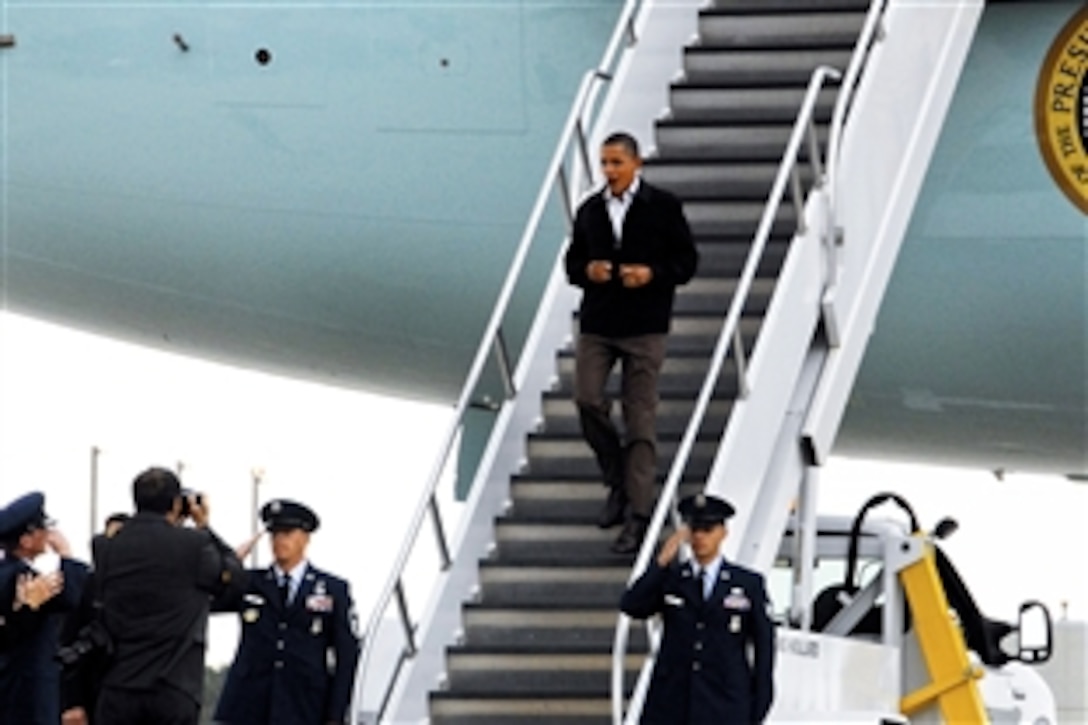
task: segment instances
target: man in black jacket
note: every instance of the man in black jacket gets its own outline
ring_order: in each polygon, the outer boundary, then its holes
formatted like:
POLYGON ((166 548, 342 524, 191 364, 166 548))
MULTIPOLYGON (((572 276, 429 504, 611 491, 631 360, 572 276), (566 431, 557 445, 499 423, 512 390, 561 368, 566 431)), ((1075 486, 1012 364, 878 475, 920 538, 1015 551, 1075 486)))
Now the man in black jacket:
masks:
POLYGON ((612 548, 618 553, 633 553, 640 546, 654 503, 653 487, 656 476, 656 437, 657 381, 664 358, 676 286, 687 283, 696 271, 698 255, 680 202, 675 196, 640 179, 641 160, 636 139, 626 133, 615 133, 606 138, 601 149, 601 163, 608 185, 587 198, 578 209, 565 259, 568 281, 584 290, 579 314, 580 332, 576 345, 575 398, 585 439, 595 454, 609 493, 597 521, 603 529, 627 520, 612 548), (621 392, 626 444, 611 419, 611 403, 604 390, 615 362, 621 361, 621 392))
POLYGON ((763 576, 727 561, 718 551, 726 536, 725 521, 735 512, 732 505, 717 497, 700 494, 683 499, 678 508, 685 522, 662 546, 657 559, 623 595, 619 608, 629 616, 642 619, 657 614, 662 616, 664 631, 640 722, 646 725, 707 725, 763 723, 772 703, 775 638, 763 576), (677 555, 684 542, 691 544, 692 560, 680 562, 677 555))
POLYGON ((246 584, 243 568, 235 553, 208 528, 208 504, 197 496, 183 496, 178 477, 166 468, 151 468, 138 475, 132 487, 136 514, 96 552, 96 577, 100 577, 104 622, 113 640, 114 656, 104 676, 95 721, 112 725, 194 725, 198 722, 203 686, 206 627, 211 598, 240 597, 246 584), (195 527, 185 527, 186 510, 195 527))

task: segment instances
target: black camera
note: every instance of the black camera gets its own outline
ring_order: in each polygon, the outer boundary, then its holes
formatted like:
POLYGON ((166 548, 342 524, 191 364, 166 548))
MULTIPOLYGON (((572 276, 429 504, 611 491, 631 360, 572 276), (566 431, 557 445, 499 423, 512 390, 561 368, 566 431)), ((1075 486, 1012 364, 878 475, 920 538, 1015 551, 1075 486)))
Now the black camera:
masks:
POLYGON ((110 636, 100 621, 94 620, 80 629, 75 640, 68 645, 58 648, 54 658, 66 669, 71 669, 93 658, 107 659, 113 652, 113 644, 110 636))
POLYGON ((191 509, 190 498, 193 498, 198 506, 203 506, 203 495, 190 489, 182 488, 180 492, 181 500, 181 517, 187 517, 191 516, 191 509))

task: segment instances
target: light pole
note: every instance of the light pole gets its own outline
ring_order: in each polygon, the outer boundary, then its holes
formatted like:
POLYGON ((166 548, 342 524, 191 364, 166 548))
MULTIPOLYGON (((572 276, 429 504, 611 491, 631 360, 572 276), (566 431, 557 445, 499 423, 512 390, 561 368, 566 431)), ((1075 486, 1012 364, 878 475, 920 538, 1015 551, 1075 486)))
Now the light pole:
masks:
MULTIPOLYGON (((258 490, 265 474, 263 467, 255 467, 251 469, 251 490, 252 494, 251 509, 251 532, 255 537, 259 529, 258 513, 259 495, 258 490)), ((254 543, 250 551, 250 567, 255 569, 259 566, 257 562, 258 548, 257 543, 254 543)))
POLYGON ((95 535, 98 520, 98 493, 99 471, 99 460, 101 449, 96 446, 91 446, 90 469, 90 533, 88 540, 95 535))

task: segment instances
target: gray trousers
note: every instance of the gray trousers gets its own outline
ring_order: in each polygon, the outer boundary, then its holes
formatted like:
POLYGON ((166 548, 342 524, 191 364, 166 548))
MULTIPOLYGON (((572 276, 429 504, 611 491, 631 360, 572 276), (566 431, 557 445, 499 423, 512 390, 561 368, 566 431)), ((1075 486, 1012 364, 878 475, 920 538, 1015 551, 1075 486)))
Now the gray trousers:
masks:
POLYGON ((665 356, 666 334, 657 334, 619 338, 611 338, 590 334, 579 334, 576 345, 575 374, 575 399, 585 440, 594 452, 606 486, 624 488, 633 514, 647 517, 653 512, 656 471, 656 414, 658 402, 657 382, 665 356), (621 400, 625 434, 622 438, 611 417, 612 402, 607 396, 605 388, 610 373, 617 361, 621 362, 621 400))

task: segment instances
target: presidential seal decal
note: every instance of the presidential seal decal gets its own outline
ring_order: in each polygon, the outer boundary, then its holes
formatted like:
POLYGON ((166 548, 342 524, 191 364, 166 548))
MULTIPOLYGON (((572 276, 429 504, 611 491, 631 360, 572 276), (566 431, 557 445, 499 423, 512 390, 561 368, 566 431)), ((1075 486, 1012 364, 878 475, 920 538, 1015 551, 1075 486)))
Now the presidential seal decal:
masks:
POLYGON ((1079 209, 1088 214, 1088 6, 1078 12, 1065 26, 1049 50, 1039 76, 1035 97, 1035 117, 1036 133, 1042 154, 1049 170, 1059 187, 1079 209))

